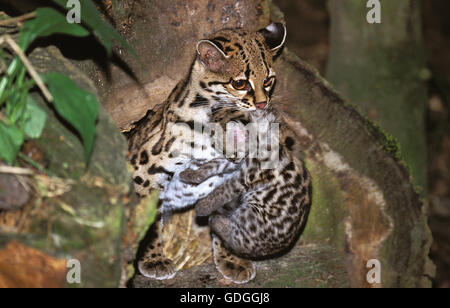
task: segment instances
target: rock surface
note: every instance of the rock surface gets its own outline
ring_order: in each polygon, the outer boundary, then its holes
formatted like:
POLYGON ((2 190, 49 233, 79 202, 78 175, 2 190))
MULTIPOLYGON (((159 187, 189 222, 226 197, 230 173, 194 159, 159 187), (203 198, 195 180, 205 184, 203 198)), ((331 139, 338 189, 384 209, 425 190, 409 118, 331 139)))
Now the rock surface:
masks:
MULTIPOLYGON (((43 154, 42 163, 53 176, 37 173, 29 178, 33 198, 19 210, 0 211, 0 287, 117 287, 121 276, 121 249, 125 218, 125 205, 130 202, 131 187, 131 177, 128 171, 125 158, 127 147, 126 141, 107 113, 101 108, 97 129, 97 135, 92 157, 88 165, 85 163, 82 144, 70 128, 61 122, 49 105, 45 104, 39 95, 34 95, 35 100, 46 110, 48 120, 41 139, 35 141, 34 147, 43 154), (67 262, 71 259, 77 259, 81 265, 81 284, 69 285, 66 280, 67 262)), ((65 59, 55 47, 36 48, 30 57, 34 66, 41 72, 61 72, 70 76, 83 88, 93 93, 97 92, 90 80, 69 61, 65 59)))
POLYGON ((141 275, 136 275, 130 282, 130 286, 137 288, 171 287, 175 288, 194 287, 234 287, 257 288, 282 288, 286 287, 301 288, 311 288, 315 287, 334 288, 340 288, 349 287, 349 280, 345 262, 340 255, 335 249, 328 245, 297 245, 287 254, 279 258, 263 261, 256 262, 257 272, 256 278, 252 281, 244 285, 237 285, 231 284, 221 276, 212 263, 207 263, 202 265, 178 272, 174 279, 163 281, 158 281, 147 278, 141 275))

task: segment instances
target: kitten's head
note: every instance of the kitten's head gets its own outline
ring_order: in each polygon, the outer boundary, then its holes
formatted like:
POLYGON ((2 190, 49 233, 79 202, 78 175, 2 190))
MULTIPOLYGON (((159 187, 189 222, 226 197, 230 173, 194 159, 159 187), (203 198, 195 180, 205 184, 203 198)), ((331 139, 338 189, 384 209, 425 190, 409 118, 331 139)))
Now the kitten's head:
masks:
POLYGON ((199 41, 197 45, 197 58, 201 65, 201 85, 209 92, 214 93, 215 100, 220 102, 224 107, 237 108, 245 110, 263 110, 270 104, 272 91, 276 80, 273 65, 273 59, 286 40, 286 27, 280 23, 273 23, 253 34, 240 29, 222 30, 214 34, 211 39, 199 41))

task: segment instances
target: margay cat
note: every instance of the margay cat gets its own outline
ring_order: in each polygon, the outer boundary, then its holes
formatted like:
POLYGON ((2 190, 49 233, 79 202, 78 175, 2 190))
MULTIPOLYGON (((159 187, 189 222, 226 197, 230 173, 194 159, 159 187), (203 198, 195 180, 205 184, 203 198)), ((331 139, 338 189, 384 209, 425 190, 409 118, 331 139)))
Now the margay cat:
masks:
MULTIPOLYGON (((138 123, 130 138, 130 146, 131 162, 135 168, 134 178, 136 190, 139 195, 145 196, 154 188, 159 189, 162 195, 159 211, 163 213, 171 209, 195 204, 198 199, 205 197, 217 187, 236 174, 225 172, 226 176, 219 175, 210 177, 199 185, 191 185, 183 184, 183 190, 168 189, 174 178, 191 165, 192 159, 210 161, 218 157, 218 153, 212 146, 210 140, 195 140, 193 132, 196 123, 208 123, 214 107, 227 106, 249 111, 266 108, 269 104, 275 79, 275 74, 272 68, 273 58, 279 48, 283 45, 286 35, 285 27, 280 24, 273 24, 255 33, 250 33, 240 29, 219 31, 209 40, 201 40, 197 45, 197 56, 191 67, 188 76, 177 85, 161 108, 155 113, 149 112, 145 118, 138 123), (191 154, 178 151, 186 145, 191 146, 191 154)), ((139 262, 139 269, 145 276, 160 279, 167 279, 176 275, 171 261, 165 258, 162 251, 162 240, 159 235, 149 246, 146 256, 139 262)), ((217 237, 214 242, 214 255, 225 255, 224 259, 216 258, 216 265, 221 272, 236 282, 248 281, 254 274, 253 264, 228 252, 217 237)), ((156 225, 157 230, 162 227, 160 214, 156 225)))

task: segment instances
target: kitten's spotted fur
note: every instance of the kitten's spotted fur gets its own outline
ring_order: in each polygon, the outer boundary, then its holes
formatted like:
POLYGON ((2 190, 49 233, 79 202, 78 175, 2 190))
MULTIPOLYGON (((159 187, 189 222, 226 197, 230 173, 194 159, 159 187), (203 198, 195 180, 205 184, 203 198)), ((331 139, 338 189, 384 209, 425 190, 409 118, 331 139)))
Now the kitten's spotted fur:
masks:
MULTIPOLYGON (((257 111, 232 113, 228 110, 222 110, 214 115, 211 120, 221 121, 223 126, 230 121, 258 124, 260 142, 265 139, 273 147, 266 157, 260 156, 253 158, 247 157, 238 164, 239 172, 231 179, 221 185, 205 198, 201 199, 196 205, 195 209, 198 216, 210 216, 210 225, 214 235, 219 237, 222 243, 215 243, 214 254, 217 267, 226 277, 236 275, 236 259, 232 267, 229 263, 219 261, 231 257, 226 251, 230 251, 239 256, 252 259, 259 258, 264 258, 277 254, 288 248, 293 242, 305 226, 311 203, 311 178, 302 161, 299 159, 301 155, 293 133, 276 114, 270 107, 262 111, 257 111), (271 132, 270 126, 274 124, 280 125, 280 134, 270 143, 271 132), (264 162, 268 165, 263 168, 264 162), (274 147, 279 144, 279 148, 274 147)), ((195 170, 187 169, 180 174, 180 179, 188 183, 200 183, 222 171, 221 160, 214 160, 204 164, 195 170)), ((243 125, 235 127, 241 135, 245 135, 243 125)))

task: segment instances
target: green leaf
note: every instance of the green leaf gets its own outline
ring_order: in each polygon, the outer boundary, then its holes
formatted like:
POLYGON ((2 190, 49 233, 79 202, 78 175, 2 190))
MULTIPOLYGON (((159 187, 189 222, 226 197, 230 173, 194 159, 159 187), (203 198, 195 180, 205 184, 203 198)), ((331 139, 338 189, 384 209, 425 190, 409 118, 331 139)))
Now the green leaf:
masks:
POLYGON ((45 126, 46 121, 47 117, 46 113, 34 100, 30 95, 28 95, 25 110, 25 116, 24 114, 25 122, 24 129, 27 137, 34 139, 40 138, 40 137, 45 126))
MULTIPOLYGON (((113 55, 112 54, 112 43, 114 40, 118 42, 125 48, 134 56, 137 58, 139 58, 134 50, 111 25, 107 23, 102 19, 101 15, 91 0, 84 0, 81 4, 81 19, 84 25, 88 26, 94 34, 101 42, 105 48, 109 56, 113 55)), ((65 9, 67 9, 67 0, 51 0, 56 3, 65 9)))
POLYGON ((24 141, 24 133, 16 127, 7 125, 0 120, 0 158, 4 159, 8 164, 12 164, 14 162, 17 155, 24 141))
POLYGON ((51 8, 41 8, 36 10, 36 17, 33 19, 26 22, 23 27, 19 39, 19 45, 25 51, 33 41, 38 37, 46 37, 56 33, 82 37, 88 36, 90 33, 85 28, 78 24, 71 24, 66 21, 66 16, 51 8))
POLYGON ((80 135, 84 144, 85 152, 85 157, 88 162, 92 150, 96 132, 96 121, 98 117, 99 109, 99 104, 97 99, 94 95, 79 88, 76 83, 66 76, 58 73, 50 73, 43 76, 54 99, 54 104, 56 111, 76 129, 80 135))

